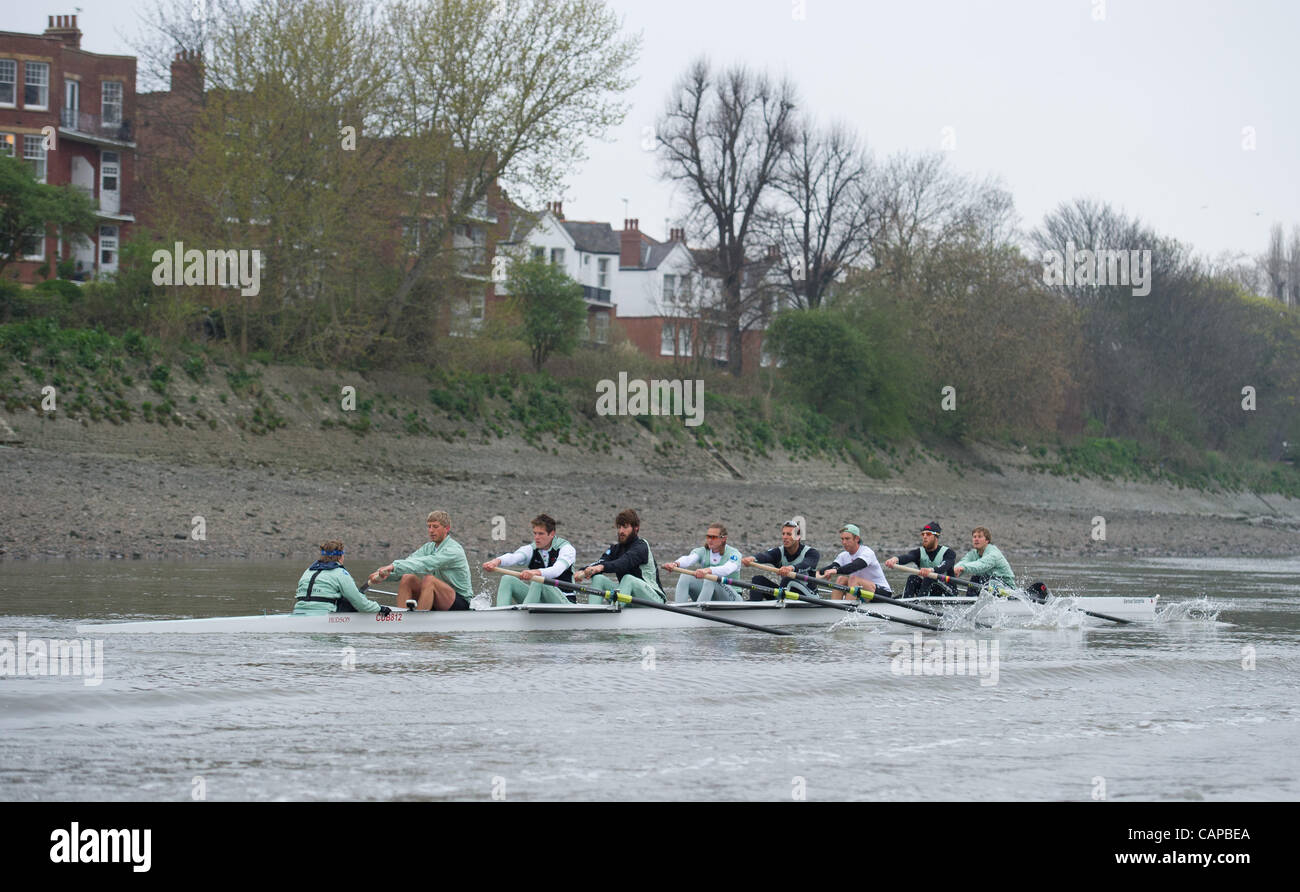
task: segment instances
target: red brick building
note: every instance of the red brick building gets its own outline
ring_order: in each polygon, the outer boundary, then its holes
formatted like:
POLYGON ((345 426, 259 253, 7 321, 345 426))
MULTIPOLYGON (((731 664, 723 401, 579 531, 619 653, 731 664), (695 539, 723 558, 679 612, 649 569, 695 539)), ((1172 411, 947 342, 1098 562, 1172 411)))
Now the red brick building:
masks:
POLYGON ((117 270, 120 245, 131 233, 135 196, 135 147, 131 123, 135 115, 136 58, 83 51, 75 15, 49 16, 47 29, 40 35, 0 31, 0 151, 28 161, 39 181, 54 185, 70 184, 84 191, 95 203, 100 221, 92 240, 63 240, 53 228, 44 233, 34 233, 22 260, 11 264, 11 272, 23 283, 56 276, 58 260, 71 260, 78 280, 117 270))

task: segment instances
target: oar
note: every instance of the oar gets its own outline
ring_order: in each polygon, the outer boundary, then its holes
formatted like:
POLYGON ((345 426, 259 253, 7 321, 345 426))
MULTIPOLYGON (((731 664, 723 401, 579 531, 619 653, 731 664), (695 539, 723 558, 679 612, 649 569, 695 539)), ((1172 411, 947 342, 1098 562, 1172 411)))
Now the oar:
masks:
MULTIPOLYGON (((700 611, 671 606, 614 591, 605 591, 562 581, 557 579, 551 579, 544 583, 564 589, 600 597, 604 599, 650 607, 667 611, 742 627, 777 635, 787 636, 793 634, 786 630, 776 629, 719 616, 713 616, 700 611)), ((518 578, 523 574, 498 566, 492 571, 518 578)))
MULTIPOLYGON (((951 576, 935 573, 929 577, 943 582, 965 586, 969 590, 981 591, 994 590, 988 584, 970 582, 951 576)), ((1086 610, 1075 606, 1077 610, 1087 616, 1122 624, 1130 624, 1134 621, 1086 610)), ((1043 605, 1049 604, 1048 598, 1038 597, 1034 592, 1025 592, 1031 601, 1043 605)), ((895 568, 911 574, 920 575, 920 570, 899 566, 895 568)))
MULTIPOLYGON (((840 585, 818 577, 795 573, 794 578, 814 585, 819 585, 832 589, 846 592, 855 597, 870 601, 877 601, 935 616, 942 617, 943 613, 922 605, 913 604, 888 596, 869 591, 861 587, 840 585)), ((754 563, 750 567, 779 572, 780 568, 764 564, 754 563)))
MULTIPOLYGON (((728 585, 734 584, 743 588, 768 592, 778 598, 803 601, 814 605, 839 609, 852 613, 861 613, 874 618, 893 621, 932 631, 942 631, 935 626, 899 617, 892 617, 867 610, 857 602, 838 602, 801 594, 788 589, 770 587, 728 578, 707 574, 704 579, 728 585)), ((668 568, 682 574, 694 574, 693 569, 668 568)))

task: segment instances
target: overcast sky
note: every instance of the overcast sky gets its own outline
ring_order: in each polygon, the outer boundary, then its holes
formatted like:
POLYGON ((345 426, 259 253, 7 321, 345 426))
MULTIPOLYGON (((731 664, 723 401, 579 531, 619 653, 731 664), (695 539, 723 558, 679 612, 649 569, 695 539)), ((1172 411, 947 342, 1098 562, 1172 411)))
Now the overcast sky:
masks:
MULTIPOLYGON (((870 3, 836 0, 608 0, 644 40, 628 119, 606 142, 593 142, 590 160, 571 175, 563 202, 568 219, 608 221, 619 227, 627 209, 651 236, 664 237, 668 218, 675 224, 683 209, 670 184, 658 180, 655 156, 640 147, 682 71, 700 53, 722 64, 742 63, 793 78, 807 112, 855 125, 876 154, 940 149, 945 127, 956 139, 948 159, 961 172, 1000 177, 1015 199, 1022 226, 1030 228, 1058 203, 1085 196, 1103 199, 1205 253, 1264 251, 1270 224, 1300 225, 1300 3, 1279 0, 1022 0, 870 3), (1252 127, 1255 148, 1242 148, 1252 127)), ((152 0, 79 0, 83 48, 96 52, 132 54, 140 16, 152 9, 152 0)), ((59 6, 0 0, 0 29, 39 33, 50 14, 75 12, 78 0, 59 6)))

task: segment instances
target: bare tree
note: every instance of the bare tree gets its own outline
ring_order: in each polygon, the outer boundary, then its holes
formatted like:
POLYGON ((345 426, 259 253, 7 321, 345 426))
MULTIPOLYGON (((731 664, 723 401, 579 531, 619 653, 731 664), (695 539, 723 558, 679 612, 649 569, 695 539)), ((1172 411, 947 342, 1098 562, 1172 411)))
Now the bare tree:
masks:
POLYGON ((1287 300, 1286 291, 1287 287, 1288 267, 1283 227, 1281 223, 1274 223, 1270 230, 1269 246, 1258 262, 1268 280, 1270 296, 1284 304, 1287 300))
POLYGON ((766 227, 780 250, 781 269, 798 308, 818 308, 835 281, 865 254, 869 245, 868 235, 875 222, 868 197, 872 164, 856 133, 846 125, 833 125, 823 130, 806 121, 799 125, 792 150, 778 173, 775 184, 789 201, 778 207, 766 227))
POLYGON ((715 75, 707 59, 696 60, 679 81, 657 126, 664 178, 685 185, 690 205, 688 224, 706 247, 700 273, 719 282, 720 309, 729 331, 729 369, 737 375, 743 371, 742 336, 756 314, 747 311, 756 298, 745 291, 747 270, 762 257, 752 257, 752 243, 771 198, 780 165, 792 148, 795 90, 789 81, 776 82, 740 66, 715 75))
POLYGON ((894 155, 873 174, 867 199, 870 205, 869 254, 876 274, 897 286, 917 284, 926 277, 925 269, 947 249, 962 244, 963 250, 976 243, 1003 244, 1009 240, 1014 205, 1010 196, 993 181, 979 182, 951 171, 940 153, 894 155))
POLYGON ((1293 226, 1288 256, 1288 271, 1287 275, 1289 292, 1289 305, 1294 306, 1300 305, 1300 225, 1293 226))

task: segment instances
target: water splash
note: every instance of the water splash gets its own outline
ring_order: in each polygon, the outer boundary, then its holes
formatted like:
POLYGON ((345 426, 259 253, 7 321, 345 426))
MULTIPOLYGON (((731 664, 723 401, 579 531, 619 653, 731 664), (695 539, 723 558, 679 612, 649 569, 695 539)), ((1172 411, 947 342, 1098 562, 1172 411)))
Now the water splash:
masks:
POLYGON ((1216 624, 1220 612, 1228 606, 1225 602, 1214 601, 1206 596, 1194 599, 1167 603, 1157 609, 1155 620, 1156 625, 1176 623, 1188 623, 1212 626, 1216 624))

